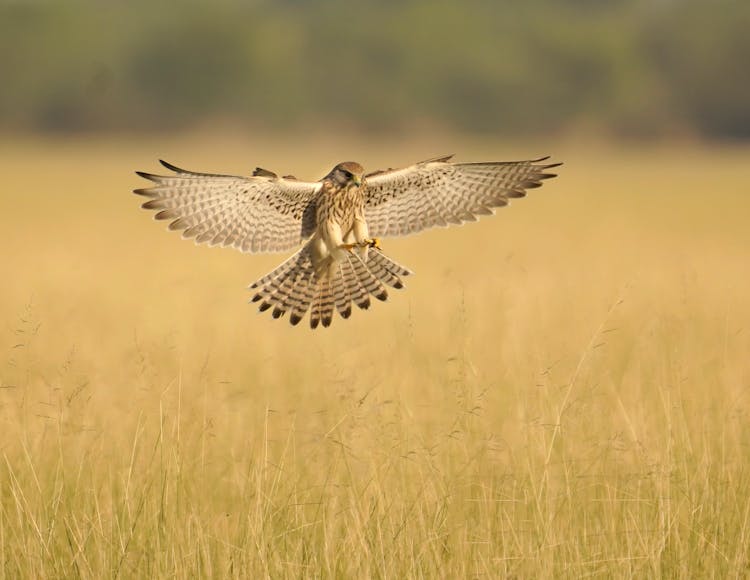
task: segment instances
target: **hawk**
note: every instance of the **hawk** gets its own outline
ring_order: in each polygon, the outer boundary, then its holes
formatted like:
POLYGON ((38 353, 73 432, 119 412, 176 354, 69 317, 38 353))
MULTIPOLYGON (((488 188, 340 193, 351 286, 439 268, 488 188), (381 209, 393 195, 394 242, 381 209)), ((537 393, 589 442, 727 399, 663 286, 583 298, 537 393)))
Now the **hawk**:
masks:
POLYGON ((306 182, 257 167, 251 177, 191 172, 161 161, 172 174, 164 176, 137 171, 138 175, 154 183, 150 187, 137 189, 133 193, 152 198, 141 207, 156 211, 155 220, 169 220, 169 230, 182 230, 182 237, 216 246, 229 246, 244 252, 283 252, 302 246, 294 255, 250 286, 260 311, 271 310, 275 319, 289 312, 290 323, 296 326, 310 310, 310 327, 330 326, 335 309, 344 320, 351 315, 353 303, 362 310, 370 307, 370 295, 381 301, 387 300, 387 287, 403 288, 402 278, 413 272, 383 254, 379 238, 413 234, 431 227, 457 225, 493 214, 495 208, 508 205, 510 199, 523 197, 527 189, 541 187, 543 180, 557 176, 547 171, 562 164, 548 162, 549 157, 515 162, 456 163, 449 156, 431 159, 404 168, 366 173, 357 162, 338 163, 320 182, 306 182))

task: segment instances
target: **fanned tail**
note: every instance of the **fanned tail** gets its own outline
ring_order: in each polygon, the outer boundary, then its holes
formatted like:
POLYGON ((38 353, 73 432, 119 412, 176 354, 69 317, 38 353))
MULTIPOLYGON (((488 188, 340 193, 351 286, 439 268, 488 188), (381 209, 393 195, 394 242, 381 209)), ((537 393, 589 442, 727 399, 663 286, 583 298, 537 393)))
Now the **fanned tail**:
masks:
POLYGON ((369 248, 367 258, 367 266, 376 277, 390 286, 397 289, 403 288, 403 284, 400 277, 411 275, 413 272, 397 263, 388 257, 378 248, 369 248))
POLYGON ((351 315, 352 301, 360 310, 369 308, 371 295, 384 302, 388 296, 386 285, 398 289, 404 287, 400 277, 412 274, 409 270, 390 259, 378 249, 370 248, 365 261, 355 252, 348 253, 346 259, 336 262, 329 257, 328 262, 316 268, 312 259, 312 247, 310 242, 299 251, 271 272, 250 286, 255 292, 251 302, 261 302, 258 309, 262 312, 273 307, 272 316, 277 319, 290 311, 290 324, 297 325, 310 309, 310 325, 313 329, 321 325, 327 327, 332 323, 334 308, 344 320, 351 315))

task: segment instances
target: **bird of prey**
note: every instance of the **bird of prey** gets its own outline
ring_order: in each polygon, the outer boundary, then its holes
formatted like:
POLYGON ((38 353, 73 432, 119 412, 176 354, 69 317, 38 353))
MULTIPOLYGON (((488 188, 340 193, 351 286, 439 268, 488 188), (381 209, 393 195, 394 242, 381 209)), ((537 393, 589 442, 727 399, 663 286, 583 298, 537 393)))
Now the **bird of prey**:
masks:
POLYGON ((161 160, 161 164, 173 173, 165 176, 136 172, 154 184, 133 192, 151 199, 141 207, 156 211, 156 220, 169 220, 169 230, 182 230, 182 237, 216 246, 229 246, 244 252, 280 252, 302 247, 281 265, 249 286, 261 312, 272 308, 274 319, 289 313, 290 324, 295 325, 310 311, 310 327, 330 326, 335 308, 343 319, 350 317, 353 303, 362 310, 370 307, 370 295, 383 302, 388 297, 386 287, 403 288, 401 278, 413 273, 382 253, 380 238, 409 235, 431 227, 463 224, 494 213, 495 208, 507 205, 510 199, 523 197, 527 189, 540 187, 543 180, 557 176, 547 171, 562 164, 548 162, 549 157, 515 162, 456 163, 449 156, 431 159, 404 168, 366 173, 357 162, 338 163, 320 182, 306 182, 256 167, 251 177, 191 172, 161 160))

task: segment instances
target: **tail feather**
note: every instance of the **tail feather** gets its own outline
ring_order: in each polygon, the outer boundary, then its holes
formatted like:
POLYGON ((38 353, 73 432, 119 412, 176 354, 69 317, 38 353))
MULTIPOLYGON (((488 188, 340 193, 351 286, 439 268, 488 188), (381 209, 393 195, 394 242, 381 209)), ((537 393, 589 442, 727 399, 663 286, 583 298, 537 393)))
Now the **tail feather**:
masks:
POLYGON ((257 291, 251 301, 257 301, 261 299, 270 297, 277 293, 285 283, 293 282, 308 266, 306 262, 311 262, 307 248, 303 248, 302 250, 283 263, 273 271, 262 278, 253 283, 249 288, 257 291))
POLYGON ((254 289, 263 287, 268 283, 275 279, 279 278, 294 268, 298 263, 301 257, 306 253, 309 255, 309 247, 307 245, 298 252, 294 254, 273 270, 253 283, 249 288, 254 289))
POLYGON ((250 288, 256 289, 256 293, 251 300, 255 302, 262 300, 258 310, 264 311, 274 306, 272 314, 275 319, 281 316, 295 303, 299 291, 297 280, 306 268, 306 262, 310 261, 308 252, 304 248, 276 269, 253 284, 250 288))
POLYGON ((288 312, 291 325, 297 325, 309 310, 311 328, 330 326, 335 309, 344 320, 351 315, 352 303, 363 310, 370 307, 370 295, 384 302, 388 296, 386 285, 395 288, 404 287, 400 277, 412 274, 409 270, 387 257, 378 249, 371 249, 365 261, 356 253, 349 253, 345 259, 333 264, 329 267, 316 269, 313 263, 311 245, 308 244, 274 270, 261 278, 249 287, 256 291, 251 300, 259 303, 260 312, 273 308, 271 313, 274 318, 280 318, 288 312))
POLYGON ((306 272, 298 279, 298 298, 293 302, 292 311, 290 315, 290 323, 294 325, 298 324, 304 316, 315 296, 315 279, 314 272, 306 272))
POLYGON ((373 264, 379 265, 389 272, 396 276, 407 276, 413 274, 412 271, 394 261, 383 253, 379 248, 370 248, 368 251, 368 259, 367 264, 372 270, 373 264))
POLYGON ((403 283, 398 275, 408 275, 409 271, 402 268, 393 262, 389 260, 380 252, 374 252, 370 251, 368 255, 367 266, 373 274, 380 280, 390 286, 397 289, 403 288, 403 283))
POLYGON ((272 314, 273 318, 278 318, 284 315, 288 309, 292 305, 295 277, 290 275, 286 278, 272 295, 268 297, 267 301, 275 305, 272 314))
MULTIPOLYGON (((277 285, 276 289, 267 297, 267 301, 276 304, 273 314, 276 317, 282 316, 287 310, 292 309, 292 313, 300 311, 302 316, 306 311, 314 294, 310 286, 310 266, 307 266, 304 261, 300 261, 297 268, 292 272, 287 275, 283 282, 277 285)), ((300 321, 290 320, 293 325, 300 321)))
POLYGON ((326 284, 327 280, 322 280, 318 282, 318 290, 311 304, 310 311, 310 327, 313 329, 317 328, 320 322, 322 306, 322 297, 321 295, 323 290, 322 286, 326 284))
POLYGON ((349 294, 353 302, 361 309, 368 309, 370 305, 370 301, 369 294, 365 288, 360 282, 350 260, 346 262, 342 263, 342 268, 345 272, 344 279, 349 294))
MULTIPOLYGON (((319 307, 319 312, 320 320, 323 326, 326 327, 330 326, 333 317, 334 305, 334 298, 332 290, 333 281, 332 276, 336 276, 335 272, 333 275, 327 277, 319 282, 318 298, 316 303, 319 307)), ((314 328, 318 324, 313 325, 314 321, 311 316, 311 327, 314 328)))
POLYGON ((351 296, 348 288, 346 284, 343 265, 339 265, 336 275, 333 281, 332 288, 336 309, 344 320, 351 315, 351 296))
POLYGON ((371 294, 381 301, 385 301, 388 295, 387 291, 379 279, 375 277, 373 273, 369 270, 363 261, 356 255, 352 255, 349 260, 352 265, 360 283, 369 294, 371 294))

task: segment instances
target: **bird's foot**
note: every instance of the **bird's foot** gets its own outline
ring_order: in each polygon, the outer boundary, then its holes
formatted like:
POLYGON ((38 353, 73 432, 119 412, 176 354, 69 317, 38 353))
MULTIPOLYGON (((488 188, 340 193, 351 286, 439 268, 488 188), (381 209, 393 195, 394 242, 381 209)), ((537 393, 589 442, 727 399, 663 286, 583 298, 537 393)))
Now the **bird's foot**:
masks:
POLYGON ((350 243, 345 243, 340 245, 339 247, 344 250, 351 251, 357 248, 375 248, 380 249, 380 238, 366 238, 362 242, 350 243))

